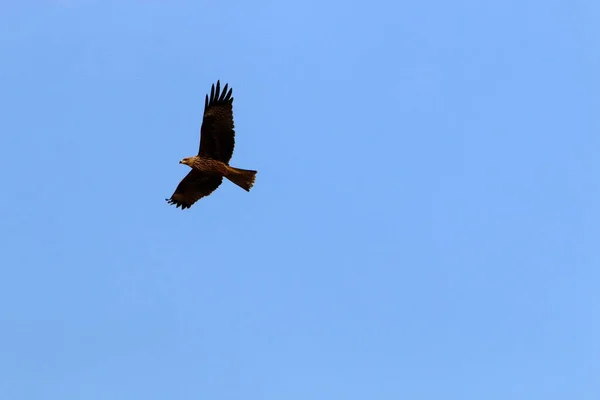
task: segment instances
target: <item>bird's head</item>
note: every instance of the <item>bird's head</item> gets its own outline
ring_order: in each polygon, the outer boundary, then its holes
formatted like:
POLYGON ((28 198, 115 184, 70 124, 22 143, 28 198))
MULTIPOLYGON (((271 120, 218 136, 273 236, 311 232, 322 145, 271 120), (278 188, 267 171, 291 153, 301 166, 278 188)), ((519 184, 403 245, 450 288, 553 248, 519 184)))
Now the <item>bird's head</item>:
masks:
POLYGON ((192 166, 193 161, 191 157, 187 157, 185 158, 184 158, 178 163, 183 164, 190 166, 192 166))

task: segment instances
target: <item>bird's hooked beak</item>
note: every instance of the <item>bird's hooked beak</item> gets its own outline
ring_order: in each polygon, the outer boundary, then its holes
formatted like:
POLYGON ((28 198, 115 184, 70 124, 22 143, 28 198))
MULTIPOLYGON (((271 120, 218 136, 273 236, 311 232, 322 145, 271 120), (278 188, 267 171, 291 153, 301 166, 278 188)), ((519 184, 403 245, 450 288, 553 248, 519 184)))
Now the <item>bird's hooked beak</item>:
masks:
POLYGON ((181 161, 180 159, 179 164, 183 164, 182 159, 181 161))

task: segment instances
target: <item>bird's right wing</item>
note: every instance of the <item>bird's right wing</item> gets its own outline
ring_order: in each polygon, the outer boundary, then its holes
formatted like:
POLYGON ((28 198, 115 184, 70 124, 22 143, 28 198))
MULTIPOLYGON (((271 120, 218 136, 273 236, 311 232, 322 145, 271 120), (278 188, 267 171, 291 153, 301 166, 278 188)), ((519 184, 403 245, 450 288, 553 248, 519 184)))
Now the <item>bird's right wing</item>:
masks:
POLYGON ((232 88, 228 90, 228 84, 224 85, 222 93, 220 89, 220 81, 217 81, 216 90, 214 83, 211 88, 210 98, 206 95, 204 113, 201 128, 201 134, 199 150, 199 155, 228 163, 232 156, 235 144, 235 136, 232 104, 233 100, 232 93, 232 88))
POLYGON ((209 195, 221 185, 223 177, 219 176, 209 176, 197 170, 191 170, 179 184, 170 199, 165 199, 169 204, 173 204, 183 209, 190 208, 195 202, 204 197, 209 195))

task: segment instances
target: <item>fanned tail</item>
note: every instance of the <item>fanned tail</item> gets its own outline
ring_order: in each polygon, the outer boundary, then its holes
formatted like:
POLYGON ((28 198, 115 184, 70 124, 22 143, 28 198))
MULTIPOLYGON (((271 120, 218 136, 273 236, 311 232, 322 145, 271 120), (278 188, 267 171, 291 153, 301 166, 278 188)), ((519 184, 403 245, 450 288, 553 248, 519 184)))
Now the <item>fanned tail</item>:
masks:
POLYGON ((257 171, 253 170, 248 170, 229 166, 227 175, 225 177, 238 186, 247 191, 251 191, 250 190, 254 184, 257 171))

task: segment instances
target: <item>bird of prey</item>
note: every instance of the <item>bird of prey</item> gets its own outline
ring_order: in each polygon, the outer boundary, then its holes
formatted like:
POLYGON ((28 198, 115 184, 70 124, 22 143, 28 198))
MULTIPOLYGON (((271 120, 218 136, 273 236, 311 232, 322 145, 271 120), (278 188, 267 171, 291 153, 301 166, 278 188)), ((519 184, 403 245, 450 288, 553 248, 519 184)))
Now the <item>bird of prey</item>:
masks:
POLYGON ((191 170, 179 184, 170 199, 165 199, 168 203, 184 209, 189 208, 198 200, 209 195, 219 187, 224 177, 248 192, 254 183, 257 171, 235 168, 229 165, 234 149, 235 137, 232 107, 233 100, 232 89, 228 90, 228 83, 224 87, 222 92, 220 89, 220 80, 211 87, 210 98, 206 94, 204 114, 200 132, 200 143, 198 156, 184 158, 178 163, 190 166, 191 170))

